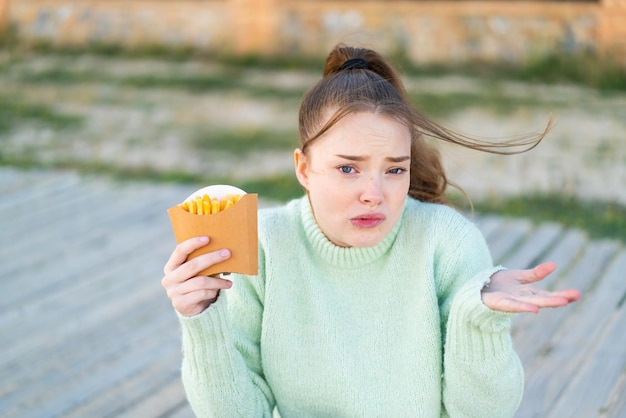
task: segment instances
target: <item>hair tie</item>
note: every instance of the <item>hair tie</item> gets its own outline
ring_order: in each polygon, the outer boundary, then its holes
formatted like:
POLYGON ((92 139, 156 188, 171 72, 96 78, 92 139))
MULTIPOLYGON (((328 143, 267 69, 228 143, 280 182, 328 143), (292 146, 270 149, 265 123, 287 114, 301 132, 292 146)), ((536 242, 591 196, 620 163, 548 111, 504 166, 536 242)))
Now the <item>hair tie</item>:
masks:
POLYGON ((339 67, 338 71, 348 70, 359 69, 370 69, 366 60, 362 58, 351 58, 346 61, 339 67))

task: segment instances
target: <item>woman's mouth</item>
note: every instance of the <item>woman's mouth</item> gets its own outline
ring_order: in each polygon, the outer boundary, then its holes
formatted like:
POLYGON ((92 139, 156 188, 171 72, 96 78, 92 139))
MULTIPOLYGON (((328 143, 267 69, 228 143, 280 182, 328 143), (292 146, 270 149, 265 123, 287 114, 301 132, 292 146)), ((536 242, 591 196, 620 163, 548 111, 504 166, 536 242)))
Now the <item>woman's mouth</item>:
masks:
POLYGON ((371 214, 366 214, 360 215, 355 217, 350 220, 353 225, 360 228, 373 228, 379 225, 385 221, 385 215, 378 213, 371 214))

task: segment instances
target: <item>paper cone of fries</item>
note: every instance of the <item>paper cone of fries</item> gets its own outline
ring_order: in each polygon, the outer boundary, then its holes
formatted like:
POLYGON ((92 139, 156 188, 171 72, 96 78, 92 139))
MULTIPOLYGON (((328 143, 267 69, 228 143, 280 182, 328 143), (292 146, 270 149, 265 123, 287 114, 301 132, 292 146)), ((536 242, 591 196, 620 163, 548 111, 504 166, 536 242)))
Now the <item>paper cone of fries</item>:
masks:
POLYGON ((205 253, 222 249, 229 249, 232 255, 229 259, 214 265, 198 274, 201 275, 213 275, 221 273, 238 273, 252 275, 258 275, 258 240, 257 219, 258 199, 256 194, 247 194, 240 189, 226 185, 214 185, 199 190, 192 194, 182 203, 167 209, 177 243, 195 237, 207 235, 210 239, 209 244, 191 253, 188 259, 192 259, 205 253))

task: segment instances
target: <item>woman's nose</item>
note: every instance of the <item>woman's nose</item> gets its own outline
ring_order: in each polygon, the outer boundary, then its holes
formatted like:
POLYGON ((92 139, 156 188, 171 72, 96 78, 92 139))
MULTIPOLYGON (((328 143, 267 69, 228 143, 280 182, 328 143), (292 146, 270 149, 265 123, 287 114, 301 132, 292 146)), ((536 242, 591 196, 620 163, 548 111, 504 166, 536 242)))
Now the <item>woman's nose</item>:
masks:
POLYGON ((361 202, 366 204, 373 205, 381 203, 383 199, 382 186, 381 180, 375 177, 369 177, 365 182, 362 193, 360 198, 361 202))

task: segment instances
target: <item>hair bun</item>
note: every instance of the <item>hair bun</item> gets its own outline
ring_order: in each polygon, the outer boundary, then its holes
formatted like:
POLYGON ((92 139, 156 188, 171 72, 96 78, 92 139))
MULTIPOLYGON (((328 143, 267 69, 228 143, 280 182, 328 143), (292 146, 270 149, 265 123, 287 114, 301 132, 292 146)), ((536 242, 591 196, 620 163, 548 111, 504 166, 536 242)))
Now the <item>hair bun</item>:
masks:
POLYGON ((362 58, 352 58, 347 60, 338 68, 338 72, 339 71, 358 69, 365 69, 365 70, 369 69, 369 66, 366 60, 362 58))

